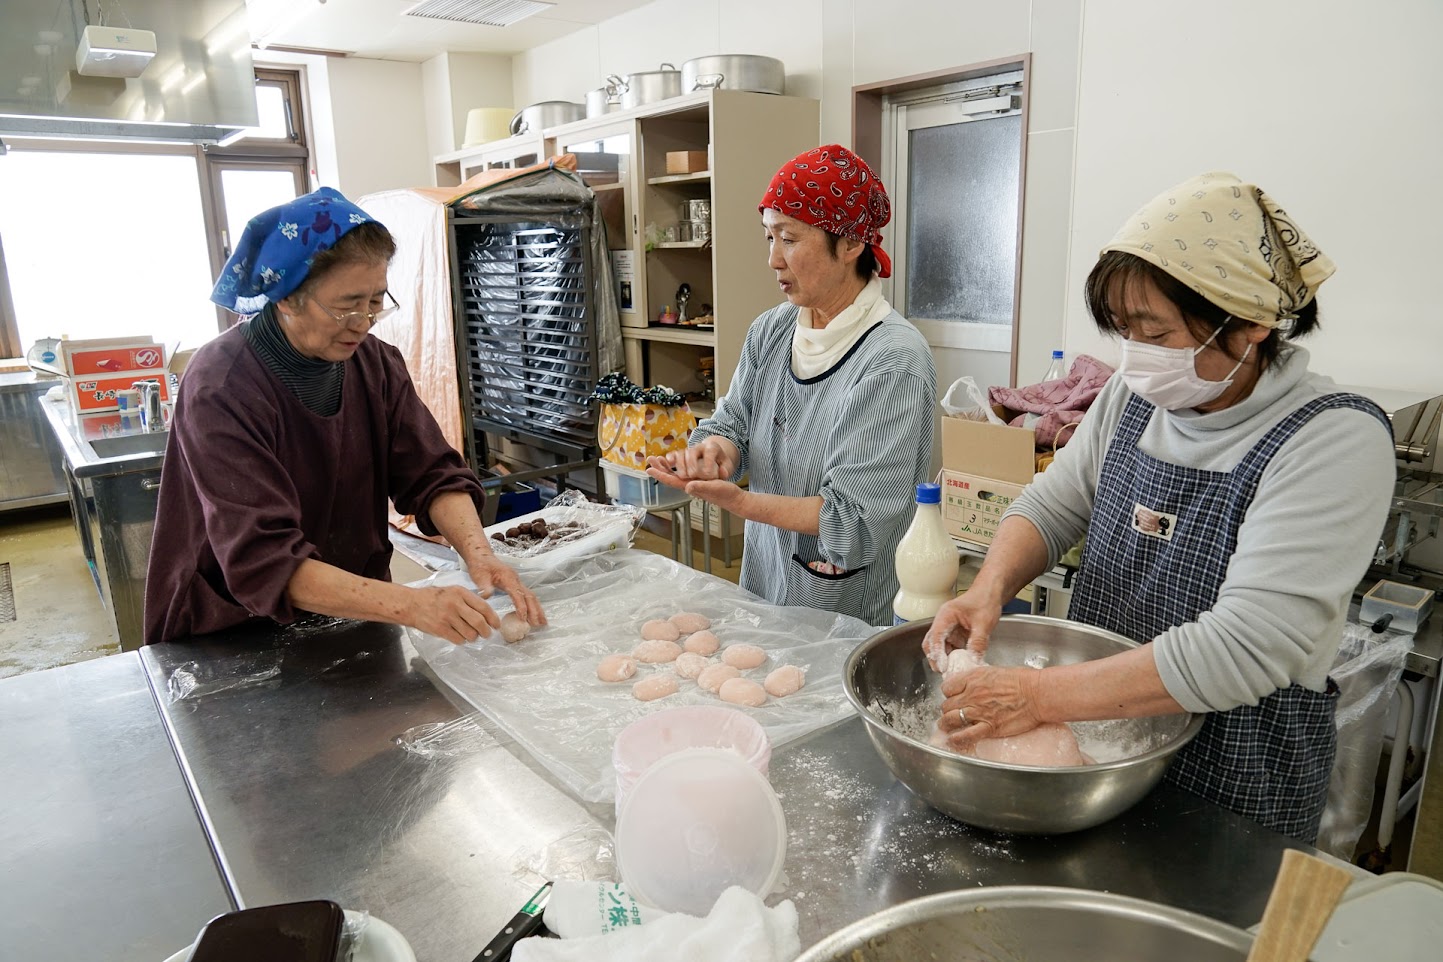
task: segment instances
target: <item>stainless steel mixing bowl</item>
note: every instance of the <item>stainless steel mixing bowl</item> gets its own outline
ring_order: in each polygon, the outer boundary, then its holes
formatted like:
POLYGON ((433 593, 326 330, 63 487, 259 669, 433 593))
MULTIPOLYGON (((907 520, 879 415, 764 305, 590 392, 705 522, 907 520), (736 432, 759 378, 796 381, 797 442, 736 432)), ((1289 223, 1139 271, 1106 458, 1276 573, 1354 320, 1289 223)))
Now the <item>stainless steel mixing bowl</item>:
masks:
MULTIPOLYGON (((874 747, 897 778, 934 807, 963 822, 992 830, 1022 834, 1057 834, 1089 828, 1115 817, 1145 796, 1162 777, 1174 754, 1194 737, 1204 721, 1201 715, 1177 715, 1133 720, 1125 724, 1132 736, 1160 746, 1120 760, 1068 768, 1037 768, 992 763, 931 747, 917 728, 918 719, 934 720, 942 699, 940 675, 930 669, 920 648, 931 620, 908 623, 876 634, 853 650, 842 670, 845 692, 862 717, 874 747)), ((1071 664, 1101 658, 1136 647, 1136 643, 1115 633, 1065 620, 1027 615, 1003 617, 989 639, 987 663, 1002 666, 1071 664)))
POLYGON ((953 891, 902 903, 865 918, 824 939, 803 953, 795 962, 914 962, 929 959, 1047 962, 1080 962, 1084 960, 1115 960, 1125 962, 1245 962, 1252 940, 1248 933, 1218 921, 1161 904, 1094 891, 1038 886, 1008 886, 953 891))

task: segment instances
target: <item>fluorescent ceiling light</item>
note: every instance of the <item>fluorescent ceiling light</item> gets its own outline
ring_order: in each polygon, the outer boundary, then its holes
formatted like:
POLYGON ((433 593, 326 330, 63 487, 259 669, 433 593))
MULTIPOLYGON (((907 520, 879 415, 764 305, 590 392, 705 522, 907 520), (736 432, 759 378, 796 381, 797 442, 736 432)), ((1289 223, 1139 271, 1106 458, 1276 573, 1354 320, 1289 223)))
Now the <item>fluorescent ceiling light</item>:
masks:
POLYGON ((401 12, 406 16, 456 21, 491 26, 504 27, 544 11, 556 4, 547 0, 422 0, 401 12))

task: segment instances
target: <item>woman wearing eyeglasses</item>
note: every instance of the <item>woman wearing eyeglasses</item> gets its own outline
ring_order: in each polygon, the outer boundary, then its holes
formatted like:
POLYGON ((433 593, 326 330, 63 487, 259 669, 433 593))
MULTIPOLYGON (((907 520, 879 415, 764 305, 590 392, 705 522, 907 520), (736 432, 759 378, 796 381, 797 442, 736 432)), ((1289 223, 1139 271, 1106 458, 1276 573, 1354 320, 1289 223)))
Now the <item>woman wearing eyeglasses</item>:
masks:
POLYGON ((396 245, 385 227, 328 187, 253 217, 216 285, 211 300, 247 318, 199 350, 186 369, 168 439, 146 587, 145 634, 147 644, 213 632, 258 617, 288 624, 305 612, 409 625, 460 644, 491 633, 500 619, 481 596, 460 587, 414 589, 390 583, 386 501, 456 547, 481 593, 504 590, 531 624, 545 623, 540 604, 512 570, 491 553, 479 518, 482 487, 417 396, 399 351, 368 335, 373 324, 396 309, 387 289, 387 270, 396 245))

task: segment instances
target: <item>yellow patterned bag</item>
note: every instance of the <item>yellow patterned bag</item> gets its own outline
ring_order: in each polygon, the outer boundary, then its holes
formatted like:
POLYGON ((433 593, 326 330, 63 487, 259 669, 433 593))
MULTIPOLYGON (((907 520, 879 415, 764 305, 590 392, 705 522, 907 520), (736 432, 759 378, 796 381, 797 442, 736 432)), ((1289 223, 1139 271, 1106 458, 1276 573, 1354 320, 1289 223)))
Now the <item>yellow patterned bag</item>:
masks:
POLYGON ((685 449, 690 434, 698 422, 687 405, 665 405, 649 403, 603 403, 600 422, 600 436, 604 459, 629 468, 645 470, 647 457, 664 455, 674 450, 685 449))

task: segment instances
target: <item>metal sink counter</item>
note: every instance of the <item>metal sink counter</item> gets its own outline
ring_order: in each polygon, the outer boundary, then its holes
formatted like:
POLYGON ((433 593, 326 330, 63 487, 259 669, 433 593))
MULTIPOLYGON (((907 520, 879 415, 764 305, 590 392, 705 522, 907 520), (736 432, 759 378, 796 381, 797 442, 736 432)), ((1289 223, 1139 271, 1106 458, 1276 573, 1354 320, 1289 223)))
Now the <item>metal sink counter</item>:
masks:
POLYGON ((92 439, 83 438, 66 398, 45 396, 41 400, 41 405, 62 449, 68 468, 78 477, 83 478, 144 471, 158 471, 162 462, 168 431, 147 432, 139 427, 138 419, 132 418, 133 425, 121 428, 105 437, 92 439))
MULTIPOLYGON (((470 962, 535 888, 516 869, 561 840, 571 858, 553 857, 553 872, 564 878, 596 865, 596 831, 611 826, 610 807, 584 806, 565 793, 517 744, 478 716, 468 716, 426 751, 406 750, 395 741, 410 730, 463 716, 399 628, 329 619, 285 630, 241 629, 199 640, 146 647, 142 655, 226 877, 244 905, 327 896, 391 922, 411 941, 422 962, 470 962)), ((1087 831, 1064 836, 1021 838, 972 829, 937 813, 895 781, 867 741, 860 720, 852 719, 774 752, 770 775, 789 823, 789 849, 781 898, 792 898, 799 911, 803 947, 871 912, 923 894, 979 885, 1047 884, 1104 890, 1148 898, 1246 927, 1259 920, 1283 849, 1301 845, 1166 784, 1118 819, 1087 831)))
POLYGON ((0 956, 16 959, 106 959, 118 962, 158 962, 190 942, 205 921, 232 908, 136 653, 105 657, 0 681, 0 904, 0 956))
POLYGON ((135 424, 104 437, 83 438, 66 398, 43 397, 40 405, 64 455, 64 474, 78 537, 101 597, 115 627, 115 636, 124 650, 137 649, 143 642, 143 596, 167 432, 145 432, 135 424))
POLYGON ((141 652, 226 878, 243 906, 323 897, 368 912, 400 929, 422 962, 470 962, 537 888, 512 873, 517 862, 575 830, 601 828, 597 815, 546 782, 504 738, 468 719, 413 751, 398 746, 396 738, 463 715, 433 683, 402 630, 393 626, 322 619, 288 629, 242 628, 194 641, 147 646, 141 652))

